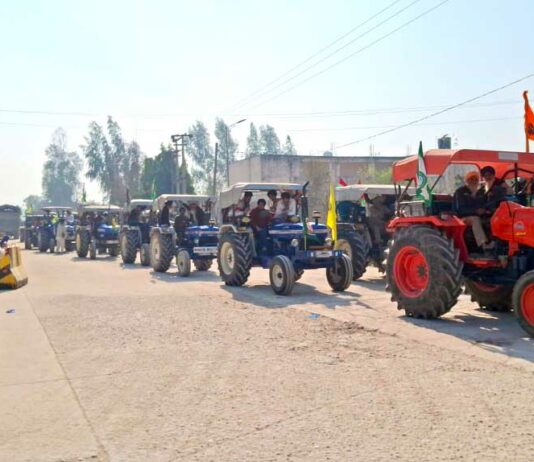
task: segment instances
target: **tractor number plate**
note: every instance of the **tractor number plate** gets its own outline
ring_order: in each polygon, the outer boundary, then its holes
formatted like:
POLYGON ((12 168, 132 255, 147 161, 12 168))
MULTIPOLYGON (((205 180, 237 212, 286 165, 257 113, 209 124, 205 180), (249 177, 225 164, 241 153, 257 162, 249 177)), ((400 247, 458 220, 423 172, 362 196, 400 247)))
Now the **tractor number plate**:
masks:
POLYGON ((326 258, 334 256, 332 251, 316 251, 315 254, 317 258, 326 258))
POLYGON ((207 256, 205 255, 216 256, 217 254, 217 247, 193 247, 193 252, 199 255, 200 255, 207 256))
POLYGON ((107 240, 106 243, 106 244, 110 245, 113 244, 117 244, 120 242, 117 240, 107 240))

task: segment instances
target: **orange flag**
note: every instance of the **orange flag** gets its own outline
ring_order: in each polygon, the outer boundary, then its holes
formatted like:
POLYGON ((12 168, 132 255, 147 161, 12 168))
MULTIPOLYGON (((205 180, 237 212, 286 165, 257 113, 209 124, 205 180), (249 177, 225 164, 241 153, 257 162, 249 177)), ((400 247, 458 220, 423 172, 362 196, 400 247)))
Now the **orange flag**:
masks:
POLYGON ((525 113, 524 117, 525 121, 525 132, 527 143, 527 153, 528 151, 528 140, 534 140, 534 113, 529 103, 528 98, 528 91, 524 91, 523 96, 525 103, 525 113))

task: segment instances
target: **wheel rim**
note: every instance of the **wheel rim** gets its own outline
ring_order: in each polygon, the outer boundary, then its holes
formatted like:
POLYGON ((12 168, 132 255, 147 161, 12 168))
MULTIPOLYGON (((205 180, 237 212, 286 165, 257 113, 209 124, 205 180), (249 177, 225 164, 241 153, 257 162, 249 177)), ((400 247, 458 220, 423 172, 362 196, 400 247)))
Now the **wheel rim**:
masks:
POLYGON ((154 261, 157 261, 159 257, 159 240, 155 238, 154 243, 152 246, 152 254, 151 256, 154 261))
POLYGON ((394 262, 394 275, 397 286, 405 296, 413 298, 417 297, 427 288, 429 280, 429 265, 423 253, 417 248, 413 246, 405 246, 398 252, 394 262))
POLYGON ((523 291, 521 295, 520 306, 522 316, 529 325, 534 327, 534 284, 529 284, 523 291))
POLYGON ((177 261, 177 265, 180 271, 183 271, 184 267, 185 269, 186 259, 183 251, 178 254, 177 261))
POLYGON ((275 287, 280 288, 283 286, 285 280, 283 270, 280 264, 274 264, 271 270, 272 282, 275 287))
POLYGON ((127 248, 126 244, 127 240, 125 235, 122 235, 121 238, 121 250, 123 255, 125 255, 127 252, 127 248))
POLYGON ((76 236, 76 246, 78 250, 81 246, 81 238, 79 232, 76 236))
POLYGON ((233 272, 234 267, 235 263, 235 258, 233 246, 228 242, 224 242, 221 249, 221 266, 225 274, 229 274, 233 272))
POLYGON ((352 248, 347 240, 342 239, 337 242, 336 248, 341 251, 348 256, 352 261, 352 248))
POLYGON ((329 268, 330 276, 333 282, 337 283, 341 281, 341 280, 344 276, 344 269, 343 262, 340 258, 336 258, 336 259, 333 266, 329 268))

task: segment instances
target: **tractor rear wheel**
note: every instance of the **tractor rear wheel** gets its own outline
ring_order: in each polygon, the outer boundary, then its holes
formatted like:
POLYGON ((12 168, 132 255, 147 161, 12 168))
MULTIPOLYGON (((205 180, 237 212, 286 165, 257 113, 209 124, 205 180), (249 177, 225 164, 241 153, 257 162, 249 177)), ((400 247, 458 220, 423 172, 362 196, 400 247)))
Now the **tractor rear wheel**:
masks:
POLYGON ((76 233, 76 239, 75 237, 76 245, 76 250, 78 257, 83 258, 87 256, 89 249, 90 236, 88 231, 81 230, 76 233))
POLYGON ((369 260, 369 246, 365 236, 358 232, 351 232, 344 236, 343 239, 339 239, 336 244, 336 248, 343 251, 343 253, 349 257, 351 261, 353 272, 353 280, 357 280, 366 272, 366 268, 369 260))
MULTIPOLYGON (((97 253, 97 249, 96 242, 94 240, 89 243, 89 249, 90 259, 94 260, 95 258, 96 260, 97 253)), ((101 250, 102 249, 98 249, 99 250, 101 250)))
POLYGON ((40 230, 38 234, 38 246, 39 252, 45 252, 48 250, 49 246, 49 242, 46 231, 44 230, 40 230))
POLYGON ((217 259, 219 272, 222 280, 229 286, 241 286, 246 282, 249 276, 252 263, 252 252, 248 235, 244 234, 240 234, 226 233, 221 236, 218 246, 218 255, 217 259))
POLYGON ((295 272, 293 264, 287 256, 280 255, 273 258, 271 261, 269 269, 270 285, 274 292, 278 295, 289 295, 293 288, 295 281, 295 272))
POLYGON ((134 264, 137 256, 137 250, 139 243, 139 233, 135 230, 127 230, 122 232, 120 236, 121 255, 122 259, 125 264, 134 264))
POLYGON ((350 285, 353 279, 353 268, 351 260, 347 255, 344 254, 336 258, 333 266, 326 269, 327 281, 334 292, 341 292, 346 290, 350 285))
POLYGON ((141 245, 140 252, 140 262, 142 266, 150 266, 150 245, 147 243, 145 243, 141 245))
POLYGON ((150 246, 150 258, 153 269, 157 272, 165 272, 169 269, 175 253, 172 236, 171 234, 164 234, 157 232, 152 235, 150 246))
POLYGON ((31 250, 32 248, 31 234, 30 232, 26 232, 25 235, 24 245, 26 250, 31 250))
POLYGON ((465 280, 466 293, 471 294, 471 301, 478 303, 481 309, 484 309, 489 311, 504 312, 512 310, 512 302, 511 298, 513 286, 507 285, 496 285, 486 284, 470 280, 465 280))
POLYGON ((176 263, 178 270, 178 274, 182 277, 186 277, 190 275, 191 269, 191 259, 189 253, 186 249, 180 249, 176 256, 176 263))
POLYGON ((196 259, 194 260, 193 260, 195 267, 197 271, 206 271, 210 269, 212 265, 213 261, 210 259, 196 259))
POLYGON ((50 238, 49 240, 48 247, 50 251, 50 253, 54 253, 55 251, 55 240, 54 238, 50 238))
POLYGON ((463 265, 459 259, 459 252, 454 246, 453 241, 440 233, 437 229, 425 226, 411 226, 397 230, 390 244, 386 273, 387 284, 386 288, 392 293, 391 300, 397 302, 398 309, 404 309, 407 316, 418 318, 430 319, 439 317, 448 312, 456 303, 461 292, 462 272, 463 265))
POLYGON ((529 271, 521 276, 515 285, 512 294, 512 300, 515 314, 521 327, 529 336, 534 337, 534 271, 529 271))

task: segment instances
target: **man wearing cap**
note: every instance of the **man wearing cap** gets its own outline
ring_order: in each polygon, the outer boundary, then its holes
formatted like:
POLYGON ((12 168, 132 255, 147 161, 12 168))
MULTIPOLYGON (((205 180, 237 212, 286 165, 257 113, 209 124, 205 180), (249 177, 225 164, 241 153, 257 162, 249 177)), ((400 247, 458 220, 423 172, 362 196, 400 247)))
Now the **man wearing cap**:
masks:
POLYGON ((486 210, 488 215, 494 213, 498 206, 505 198, 507 192, 506 183, 502 180, 496 178, 495 173, 496 173, 494 168, 490 166, 486 166, 481 169, 481 175, 484 180, 485 184, 480 187, 478 194, 483 199, 484 207, 486 210))
POLYGON ((489 250, 495 247, 495 242, 489 242, 482 225, 481 218, 489 213, 484 207, 484 198, 479 194, 480 178, 478 171, 470 171, 465 176, 465 185, 457 189, 454 195, 454 208, 458 217, 462 218, 464 223, 472 227, 476 242, 478 246, 485 250, 489 250))

